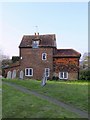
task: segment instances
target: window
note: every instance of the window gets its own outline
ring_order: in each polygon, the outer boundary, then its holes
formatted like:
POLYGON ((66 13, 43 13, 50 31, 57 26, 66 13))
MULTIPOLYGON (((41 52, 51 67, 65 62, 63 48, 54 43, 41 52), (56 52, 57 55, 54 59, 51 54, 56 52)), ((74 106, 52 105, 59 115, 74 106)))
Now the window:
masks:
POLYGON ((46 53, 42 53, 42 60, 46 60, 47 58, 47 54, 46 53))
POLYGON ((31 68, 26 68, 25 71, 25 76, 33 76, 33 69, 31 68))
POLYGON ((50 76, 50 69, 49 68, 45 68, 45 76, 48 77, 50 76))
POLYGON ((62 79, 68 79, 68 72, 60 72, 59 74, 59 78, 62 79))
POLYGON ((34 48, 38 48, 39 44, 39 41, 35 40, 34 42, 33 40, 32 47, 34 48))

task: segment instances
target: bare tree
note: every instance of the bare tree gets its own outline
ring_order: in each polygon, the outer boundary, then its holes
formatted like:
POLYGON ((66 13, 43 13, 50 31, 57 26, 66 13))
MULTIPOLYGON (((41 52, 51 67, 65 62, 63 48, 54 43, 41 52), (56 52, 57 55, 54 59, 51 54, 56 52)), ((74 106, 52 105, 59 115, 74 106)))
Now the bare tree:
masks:
POLYGON ((11 62, 10 58, 8 57, 10 56, 5 55, 1 49, 0 50, 0 76, 2 73, 2 65, 3 67, 10 64, 11 62))

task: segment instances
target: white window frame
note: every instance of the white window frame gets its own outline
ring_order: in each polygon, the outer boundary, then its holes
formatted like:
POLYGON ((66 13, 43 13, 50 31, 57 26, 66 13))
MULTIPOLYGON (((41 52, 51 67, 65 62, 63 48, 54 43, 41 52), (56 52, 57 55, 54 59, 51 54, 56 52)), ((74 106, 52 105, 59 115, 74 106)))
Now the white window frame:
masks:
POLYGON ((45 77, 49 77, 50 75, 50 68, 45 68, 45 77), (48 76, 46 76, 46 71, 48 71, 48 76))
POLYGON ((38 48, 39 46, 39 40, 33 40, 32 45, 33 48, 38 48))
POLYGON ((63 72, 59 72, 59 78, 62 79, 68 79, 68 72, 63 72), (61 77, 61 74, 63 74, 63 77, 61 77), (65 73, 66 73, 66 77, 65 78, 65 73))
POLYGON ((47 53, 42 53, 42 60, 47 60, 47 53), (43 59, 43 58, 45 54, 45 59, 43 59))
POLYGON ((29 68, 25 68, 25 76, 33 76, 33 68, 29 68), (31 69, 32 73, 31 75, 29 74, 31 69), (28 69, 28 75, 26 74, 27 70, 28 69))

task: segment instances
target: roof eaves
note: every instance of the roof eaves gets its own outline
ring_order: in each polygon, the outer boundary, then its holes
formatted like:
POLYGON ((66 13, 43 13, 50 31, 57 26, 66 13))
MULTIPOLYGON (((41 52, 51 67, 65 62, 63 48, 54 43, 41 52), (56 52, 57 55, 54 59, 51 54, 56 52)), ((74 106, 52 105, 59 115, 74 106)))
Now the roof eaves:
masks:
POLYGON ((52 57, 57 58, 80 58, 80 56, 65 56, 55 55, 52 57))
POLYGON ((17 67, 21 65, 16 65, 14 66, 9 66, 3 69, 7 69, 17 67))

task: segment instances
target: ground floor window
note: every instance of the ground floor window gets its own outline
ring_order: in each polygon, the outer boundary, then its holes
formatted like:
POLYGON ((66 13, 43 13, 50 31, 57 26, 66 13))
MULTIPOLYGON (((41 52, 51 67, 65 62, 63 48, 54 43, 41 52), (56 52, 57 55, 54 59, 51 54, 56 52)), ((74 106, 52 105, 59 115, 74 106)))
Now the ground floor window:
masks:
POLYGON ((59 74, 59 78, 62 79, 68 79, 68 72, 60 72, 59 74))
POLYGON ((31 68, 25 68, 25 76, 33 76, 33 69, 31 68))
POLYGON ((45 76, 48 77, 50 76, 50 69, 49 68, 45 68, 45 76))

